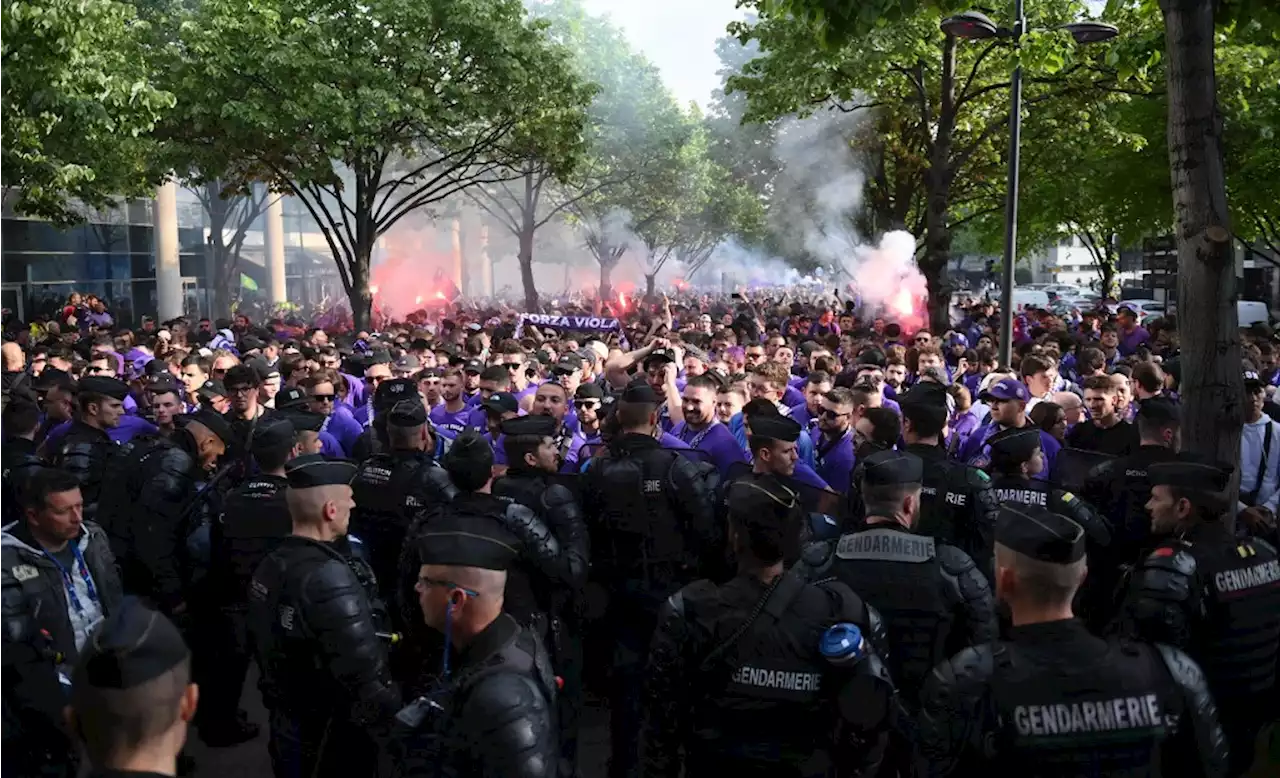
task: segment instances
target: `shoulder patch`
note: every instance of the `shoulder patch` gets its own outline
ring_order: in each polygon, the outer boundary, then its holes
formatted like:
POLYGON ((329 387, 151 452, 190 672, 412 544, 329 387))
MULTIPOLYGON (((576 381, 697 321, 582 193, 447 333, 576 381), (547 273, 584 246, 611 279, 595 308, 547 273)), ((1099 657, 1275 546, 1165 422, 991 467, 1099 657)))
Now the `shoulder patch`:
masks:
POLYGON ((1171 557, 1175 555, 1177 551, 1175 548, 1169 547, 1162 547, 1157 549, 1149 555, 1149 558, 1154 559, 1171 557))
POLYGON ((39 572, 37 568, 31 565, 22 564, 13 567, 10 572, 18 582, 23 582, 34 579, 39 577, 39 572))

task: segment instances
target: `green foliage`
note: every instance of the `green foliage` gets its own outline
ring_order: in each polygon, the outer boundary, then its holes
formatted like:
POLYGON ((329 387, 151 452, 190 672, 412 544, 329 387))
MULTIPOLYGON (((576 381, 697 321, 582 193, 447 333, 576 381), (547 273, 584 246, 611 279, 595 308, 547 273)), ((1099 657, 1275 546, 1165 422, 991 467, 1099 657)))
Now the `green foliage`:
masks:
POLYGON ((146 42, 149 27, 138 20, 131 5, 111 0, 14 0, 5 4, 2 35, 3 81, 2 165, 4 190, 17 193, 17 211, 63 224, 82 221, 75 200, 100 208, 116 196, 148 196, 164 174, 150 165, 156 150, 148 134, 161 114, 174 104, 173 95, 153 85, 146 42))
POLYGON ((569 174, 584 150, 583 126, 590 89, 572 72, 567 51, 547 39, 542 24, 530 23, 519 0, 373 0, 369 2, 302 0, 208 0, 183 14, 179 39, 167 71, 176 91, 186 98, 172 124, 172 133, 186 143, 207 148, 231 164, 223 177, 242 190, 256 179, 300 197, 327 238, 359 320, 369 307, 368 271, 373 242, 407 213, 438 204, 472 186, 510 179, 527 163, 543 164, 556 174, 569 174))

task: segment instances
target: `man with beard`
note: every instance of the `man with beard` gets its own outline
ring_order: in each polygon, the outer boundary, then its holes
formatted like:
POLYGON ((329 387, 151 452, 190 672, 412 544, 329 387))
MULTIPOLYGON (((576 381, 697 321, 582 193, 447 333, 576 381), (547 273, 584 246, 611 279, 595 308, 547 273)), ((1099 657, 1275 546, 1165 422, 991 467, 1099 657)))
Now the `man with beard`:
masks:
POLYGON ((708 461, 714 464, 723 478, 728 478, 732 466, 745 462, 743 451, 728 428, 720 422, 715 413, 715 399, 719 384, 712 378, 706 375, 698 375, 689 379, 682 392, 682 405, 683 421, 673 428, 672 434, 694 449, 703 453, 708 461))
POLYGON ((80 483, 86 518, 93 520, 96 516, 103 479, 109 458, 117 452, 117 446, 107 433, 118 425, 123 414, 123 402, 128 393, 128 386, 117 378, 90 376, 79 381, 77 396, 78 414, 59 444, 52 464, 74 474, 80 483))
MULTIPOLYGON (((567 390, 562 384, 549 382, 541 385, 537 388, 529 415, 540 415, 550 417, 556 422, 554 435, 561 463, 560 473, 574 473, 579 471, 579 456, 587 442, 580 434, 571 434, 564 423, 569 407, 567 390)), ((506 453, 504 449, 500 458, 502 464, 506 464, 506 453)))
POLYGON ((820 435, 815 444, 815 460, 817 473, 836 492, 847 493, 850 489, 855 460, 853 445, 853 429, 855 405, 855 398, 849 389, 840 388, 829 391, 820 397, 816 417, 820 435))
MULTIPOLYGON (((595 382, 581 384, 575 393, 573 403, 579 422, 579 431, 585 443, 589 447, 602 443, 601 426, 605 412, 604 404, 605 395, 601 386, 595 382)), ((590 452, 580 452, 580 461, 589 458, 590 452)))
POLYGON ((441 396, 445 402, 431 409, 429 417, 433 427, 450 437, 455 437, 468 426, 467 420, 471 412, 463 392, 463 375, 461 371, 451 368, 444 374, 441 385, 441 396))

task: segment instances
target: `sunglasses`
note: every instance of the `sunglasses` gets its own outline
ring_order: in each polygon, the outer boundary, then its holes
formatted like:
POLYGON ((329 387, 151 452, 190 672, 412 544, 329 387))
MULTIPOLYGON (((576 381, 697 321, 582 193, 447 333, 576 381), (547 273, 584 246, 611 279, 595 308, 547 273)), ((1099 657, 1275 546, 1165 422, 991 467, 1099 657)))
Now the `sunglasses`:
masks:
POLYGON ((598 408, 602 403, 598 400, 575 400, 573 404, 576 408, 591 409, 598 408))
POLYGON ((257 387, 251 386, 237 386, 233 387, 227 387, 228 394, 243 394, 253 392, 257 390, 257 387))
POLYGON ((328 402, 330 403, 334 401, 336 395, 330 394, 314 394, 316 395, 311 395, 310 399, 314 401, 324 402, 328 402))
POLYGON ((833 409, 827 409, 825 408, 821 410, 820 415, 824 418, 837 419, 851 414, 851 412, 839 412, 833 409))

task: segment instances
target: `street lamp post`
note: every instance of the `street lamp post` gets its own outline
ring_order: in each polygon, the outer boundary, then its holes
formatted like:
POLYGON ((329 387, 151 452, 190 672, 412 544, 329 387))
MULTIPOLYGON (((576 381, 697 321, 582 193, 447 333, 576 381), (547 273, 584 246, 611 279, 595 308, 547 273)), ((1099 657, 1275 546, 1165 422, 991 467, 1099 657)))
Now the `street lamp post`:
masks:
MULTIPOLYGON (((1002 366, 1013 367, 1012 323, 1013 319, 1013 293, 1016 257, 1023 69, 1019 60, 1011 76, 1010 132, 1005 217, 1005 236, 1003 260, 1000 320, 1000 358, 1002 366)), ((943 31, 956 37, 974 40, 1001 38, 1010 40, 1016 49, 1027 28, 1024 0, 1016 0, 1013 28, 998 27, 984 14, 974 11, 964 12, 944 19, 940 26, 943 31)), ((1109 40, 1119 34, 1116 27, 1104 23, 1087 21, 1062 25, 1080 45, 1109 40)))

